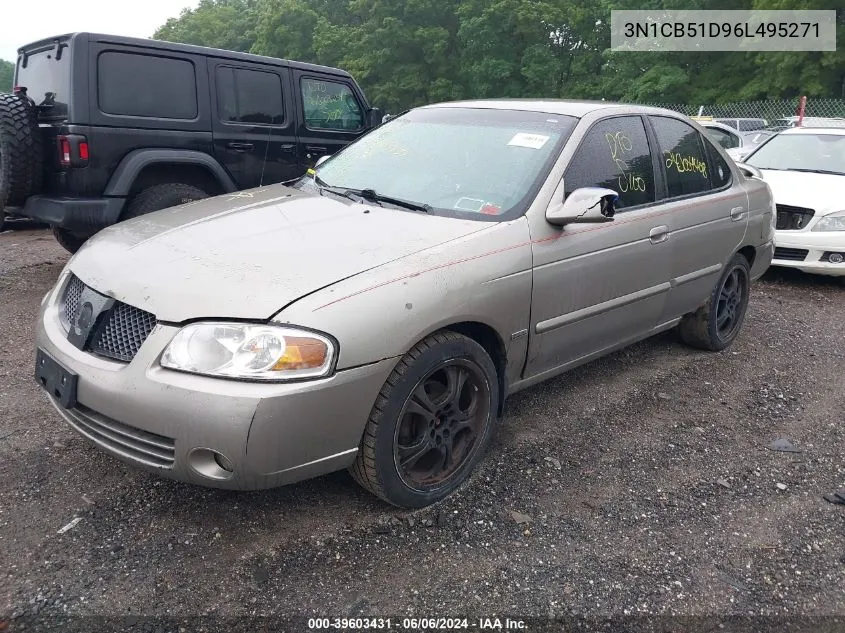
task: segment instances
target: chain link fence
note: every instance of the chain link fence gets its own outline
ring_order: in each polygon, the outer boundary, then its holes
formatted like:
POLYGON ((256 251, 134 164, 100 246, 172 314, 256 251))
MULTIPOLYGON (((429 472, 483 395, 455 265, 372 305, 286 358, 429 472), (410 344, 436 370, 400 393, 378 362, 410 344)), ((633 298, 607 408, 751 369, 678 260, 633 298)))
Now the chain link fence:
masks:
MULTIPOLYGON (((653 104, 648 105, 674 110, 689 116, 698 116, 716 119, 720 118, 737 119, 742 118, 765 119, 768 126, 793 126, 797 120, 800 106, 798 98, 793 100, 767 100, 705 105, 653 104)), ((804 125, 826 125, 845 126, 845 99, 815 99, 807 98, 804 111, 804 125)))

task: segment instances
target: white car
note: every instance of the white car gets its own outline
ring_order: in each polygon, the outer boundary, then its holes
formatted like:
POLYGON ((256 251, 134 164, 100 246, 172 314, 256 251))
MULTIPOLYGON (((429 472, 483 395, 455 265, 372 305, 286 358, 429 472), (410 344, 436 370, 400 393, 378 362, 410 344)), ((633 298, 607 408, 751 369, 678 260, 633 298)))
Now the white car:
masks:
POLYGON ((801 128, 786 129, 762 144, 747 157, 745 163, 759 170, 772 190, 777 209, 777 221, 773 265, 796 268, 808 273, 841 277, 845 281, 845 128, 801 128))

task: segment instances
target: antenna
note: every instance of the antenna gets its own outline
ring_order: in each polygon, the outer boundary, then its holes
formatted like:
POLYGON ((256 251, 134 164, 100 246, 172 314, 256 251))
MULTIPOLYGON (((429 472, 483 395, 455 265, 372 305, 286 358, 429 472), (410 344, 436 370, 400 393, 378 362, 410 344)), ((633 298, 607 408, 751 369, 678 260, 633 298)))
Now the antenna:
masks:
POLYGON ((262 164, 262 168, 260 180, 259 187, 263 186, 263 182, 269 149, 270 144, 272 136, 273 127, 268 127, 268 134, 263 161, 262 164))

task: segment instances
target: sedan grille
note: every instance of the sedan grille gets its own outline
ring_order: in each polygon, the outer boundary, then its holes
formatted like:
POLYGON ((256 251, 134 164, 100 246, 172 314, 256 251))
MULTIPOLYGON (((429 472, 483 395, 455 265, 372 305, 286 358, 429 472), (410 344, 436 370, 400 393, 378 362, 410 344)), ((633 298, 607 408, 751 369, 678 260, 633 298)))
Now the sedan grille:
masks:
POLYGON ((776 259, 794 261, 805 261, 809 251, 806 249, 801 249, 781 247, 776 247, 774 253, 773 258, 776 259))
POLYGON ((800 230, 806 227, 810 220, 814 215, 813 209, 777 204, 777 215, 776 230, 800 230))
POLYGON ((78 403, 74 409, 64 410, 69 418, 69 422, 76 430, 95 442, 115 453, 147 465, 163 468, 171 468, 175 461, 175 443, 172 438, 148 432, 119 422, 96 412, 78 403))
MULTIPOLYGON (((136 307, 115 300, 111 306, 97 317, 97 323, 83 349, 98 355, 123 362, 129 362, 135 357, 141 346, 157 324, 155 315, 136 307)), ((88 287, 73 274, 67 285, 63 296, 61 313, 64 329, 69 332, 79 313, 83 293, 88 287)))

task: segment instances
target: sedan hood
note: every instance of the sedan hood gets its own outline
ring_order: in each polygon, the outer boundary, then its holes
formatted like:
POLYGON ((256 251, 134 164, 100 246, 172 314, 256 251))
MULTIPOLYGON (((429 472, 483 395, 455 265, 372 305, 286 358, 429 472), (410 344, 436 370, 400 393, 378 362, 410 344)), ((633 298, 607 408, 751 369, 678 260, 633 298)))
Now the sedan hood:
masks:
POLYGON ((196 202, 130 220, 105 229, 89 241, 73 258, 68 267, 83 281, 100 292, 155 314, 160 321, 177 322, 195 318, 267 319, 297 298, 370 269, 492 226, 486 223, 339 201, 333 197, 301 192, 287 187, 275 186, 196 202))
POLYGON ((816 218, 822 216, 845 209, 845 176, 792 171, 770 170, 761 170, 764 179, 770 186, 776 204, 783 204, 814 209, 816 218))

